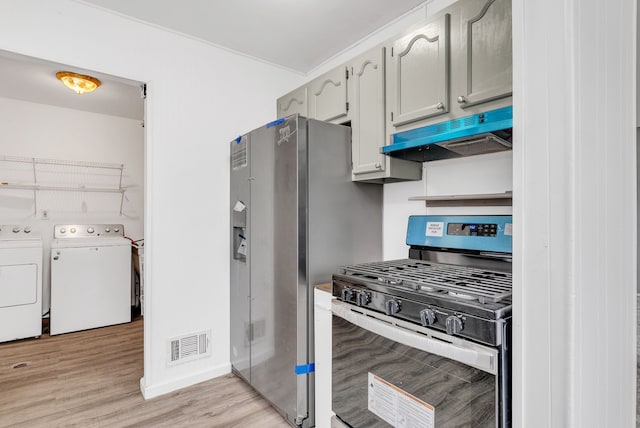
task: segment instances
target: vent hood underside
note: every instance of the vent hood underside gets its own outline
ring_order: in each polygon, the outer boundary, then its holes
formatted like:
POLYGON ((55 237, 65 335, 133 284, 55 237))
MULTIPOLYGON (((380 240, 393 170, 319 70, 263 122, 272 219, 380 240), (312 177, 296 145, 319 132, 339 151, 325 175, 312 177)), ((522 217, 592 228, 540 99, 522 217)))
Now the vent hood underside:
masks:
POLYGON ((391 144, 382 148, 381 153, 394 157, 421 162, 484 154, 508 150, 512 149, 512 106, 477 114, 399 133, 393 135, 391 144))

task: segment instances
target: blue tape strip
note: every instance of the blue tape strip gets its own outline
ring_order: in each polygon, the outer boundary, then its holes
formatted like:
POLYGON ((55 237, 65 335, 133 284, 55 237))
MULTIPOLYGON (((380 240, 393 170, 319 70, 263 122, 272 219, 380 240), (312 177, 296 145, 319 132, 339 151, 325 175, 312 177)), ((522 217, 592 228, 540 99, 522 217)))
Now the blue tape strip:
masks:
POLYGON ((234 141, 239 144, 241 142, 242 136, 238 136, 234 141))
POLYGON ((315 371, 315 363, 311 363, 306 365, 301 365, 295 366, 295 371, 296 375, 302 375, 311 373, 315 371))
POLYGON ((279 125, 280 124, 284 123, 285 119, 283 117, 272 122, 266 124, 266 128, 268 128, 279 125))

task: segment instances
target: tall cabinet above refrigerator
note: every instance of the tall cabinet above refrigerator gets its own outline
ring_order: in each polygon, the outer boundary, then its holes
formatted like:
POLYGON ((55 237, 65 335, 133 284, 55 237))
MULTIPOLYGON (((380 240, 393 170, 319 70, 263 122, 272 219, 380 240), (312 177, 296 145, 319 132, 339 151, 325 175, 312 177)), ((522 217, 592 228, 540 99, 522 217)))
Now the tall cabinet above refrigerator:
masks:
POLYGON ((382 187, 378 185, 352 182, 350 128, 309 119, 295 115, 267 124, 231 142, 231 290, 231 360, 233 371, 251 385, 275 407, 292 426, 310 427, 315 425, 314 414, 313 286, 330 280, 332 275, 340 265, 380 260, 382 255, 382 187))

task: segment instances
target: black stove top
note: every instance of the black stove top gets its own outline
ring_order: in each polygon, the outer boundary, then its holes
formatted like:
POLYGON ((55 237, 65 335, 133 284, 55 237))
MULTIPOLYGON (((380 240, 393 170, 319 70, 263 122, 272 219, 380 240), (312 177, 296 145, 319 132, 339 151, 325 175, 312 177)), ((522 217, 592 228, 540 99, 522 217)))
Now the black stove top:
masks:
POLYGON ((400 260, 345 266, 341 268, 344 275, 359 277, 420 292, 436 294, 443 298, 449 296, 454 300, 463 300, 467 302, 511 304, 512 277, 510 272, 504 272, 411 259, 400 260))
POLYGON ((405 259, 345 266, 333 275, 333 295, 344 302, 379 312, 452 335, 495 346, 503 345, 505 326, 510 323, 512 304, 512 276, 511 272, 512 226, 511 216, 490 216, 464 215, 460 216, 410 216, 408 222, 406 243, 409 247, 409 258, 405 259))
POLYGON ((511 313, 512 275, 509 271, 493 270, 414 259, 399 260, 344 266, 333 277, 333 295, 342 301, 384 313, 391 316, 482 343, 496 346, 501 343, 501 323, 510 321, 511 313))

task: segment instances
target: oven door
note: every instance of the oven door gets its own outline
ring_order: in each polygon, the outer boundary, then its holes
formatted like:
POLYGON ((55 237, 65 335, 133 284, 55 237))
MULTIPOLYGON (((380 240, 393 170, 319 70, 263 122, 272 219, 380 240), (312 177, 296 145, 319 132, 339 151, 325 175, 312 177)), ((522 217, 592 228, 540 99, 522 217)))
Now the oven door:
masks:
POLYGON ((500 363, 498 350, 392 318, 382 314, 334 300, 332 307, 332 407, 337 416, 350 427, 419 427, 423 428, 468 427, 500 427, 499 372, 500 363))

